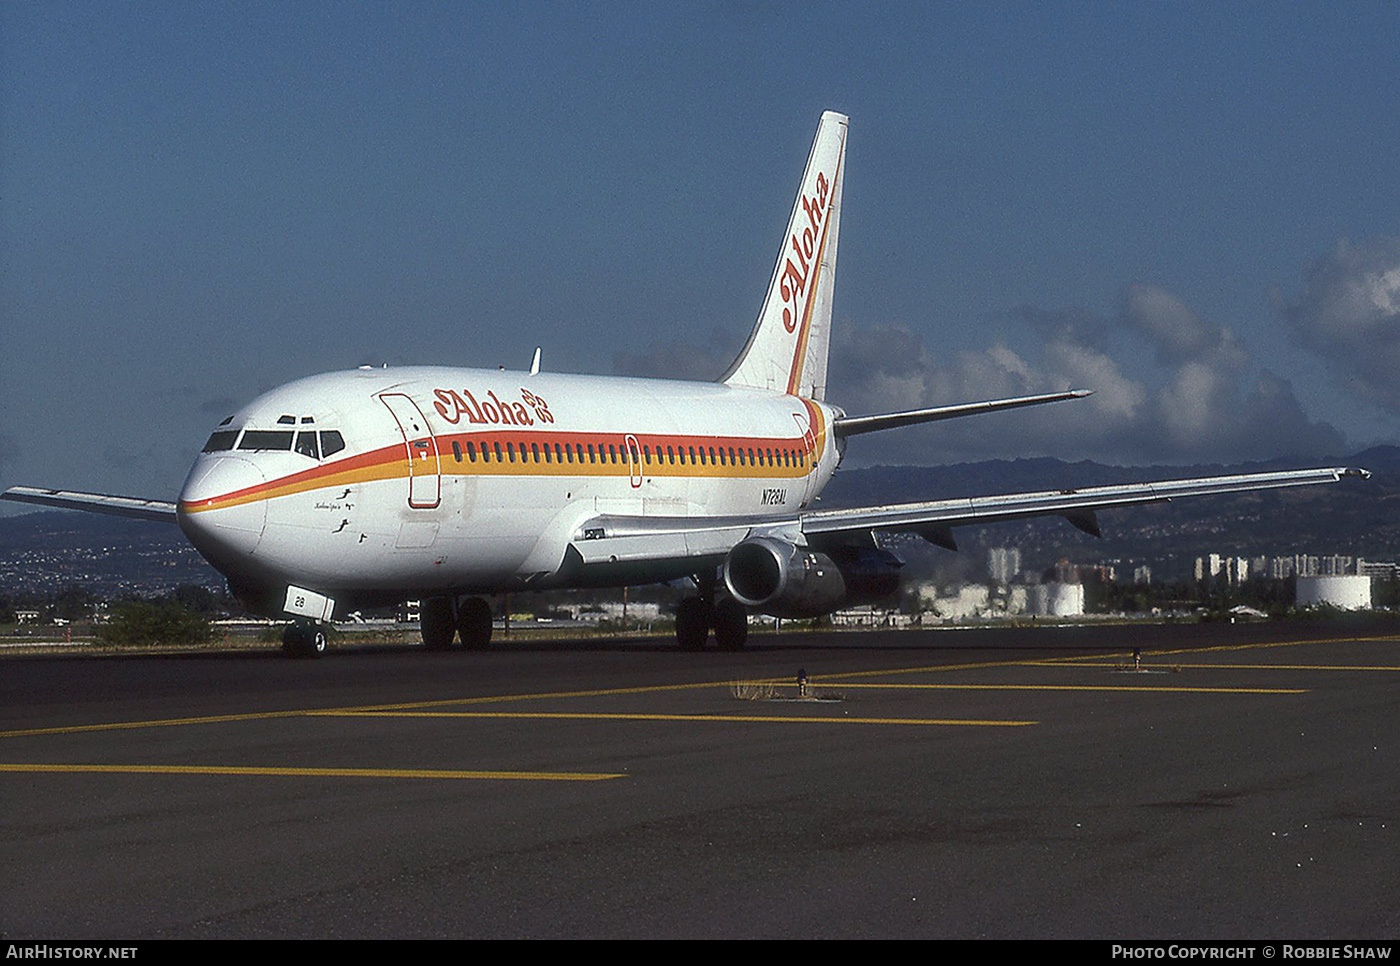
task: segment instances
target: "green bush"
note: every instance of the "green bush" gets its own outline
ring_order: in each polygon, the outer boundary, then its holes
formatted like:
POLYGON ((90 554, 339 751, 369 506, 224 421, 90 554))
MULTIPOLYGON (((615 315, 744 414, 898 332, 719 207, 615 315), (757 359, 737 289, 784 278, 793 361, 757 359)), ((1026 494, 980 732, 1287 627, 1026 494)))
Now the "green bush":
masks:
POLYGON ((117 605, 113 608, 110 622, 99 629, 98 637, 103 643, 114 646, 206 644, 211 638, 211 626, 206 618, 177 603, 166 601, 135 601, 117 605))

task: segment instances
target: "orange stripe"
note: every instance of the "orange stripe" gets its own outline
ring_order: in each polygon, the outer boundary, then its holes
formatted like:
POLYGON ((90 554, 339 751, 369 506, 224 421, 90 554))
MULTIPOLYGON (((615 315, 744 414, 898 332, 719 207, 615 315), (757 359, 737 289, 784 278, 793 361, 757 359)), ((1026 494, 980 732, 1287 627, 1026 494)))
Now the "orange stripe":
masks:
MULTIPOLYGON (((575 476, 628 476, 631 468, 623 459, 622 434, 515 431, 454 434, 435 437, 443 473, 450 475, 575 476), (557 462, 523 458, 529 443, 550 447, 570 443, 581 460, 586 446, 591 442, 601 454, 599 462, 557 462), (469 440, 485 451, 487 442, 493 444, 491 459, 471 461, 466 452, 460 461, 454 457, 452 442, 464 447, 469 440), (519 453, 515 459, 497 459, 493 452, 497 442, 504 453, 509 442, 519 453), (619 453, 615 464, 606 455, 609 442, 619 453)), ((650 476, 708 478, 800 479, 811 471, 821 451, 821 436, 813 453, 802 438, 638 435, 639 443, 653 450, 651 462, 643 462, 643 473, 650 476), (749 450, 804 451, 809 465, 756 464, 747 456, 749 450), (685 449, 685 461, 668 462, 661 456, 666 446, 685 449), (705 449, 705 463, 689 460, 691 446, 705 449), (729 459, 729 449, 744 449, 745 461, 736 464, 729 459), (721 464, 710 459, 709 448, 725 449, 725 459, 721 464)), ((224 508, 315 490, 410 476, 401 441, 390 445, 273 480, 203 500, 182 502, 179 509, 190 514, 224 508)))
POLYGON ((805 365, 806 347, 810 332, 810 320, 815 304, 817 288, 819 283, 825 244, 832 219, 831 214, 835 209, 837 203, 836 192, 839 181, 839 175, 844 156, 844 136, 842 137, 842 147, 838 152, 838 164, 832 182, 832 203, 822 230, 822 237, 818 247, 816 259, 813 264, 813 277, 798 337, 796 350, 790 372, 790 377, 787 389, 787 394, 796 395, 805 365))
POLYGON ((370 451, 273 480, 199 501, 182 501, 181 508, 188 512, 198 512, 218 506, 228 506, 281 494, 267 492, 276 489, 291 493, 375 479, 390 478, 396 474, 384 472, 386 465, 401 464, 406 467, 402 454, 403 443, 396 443, 389 446, 370 451))
POLYGON ((808 412, 814 440, 809 466, 807 468, 808 472, 815 472, 819 466, 826 442, 826 429, 824 415, 822 408, 812 400, 805 398, 801 399, 808 412))

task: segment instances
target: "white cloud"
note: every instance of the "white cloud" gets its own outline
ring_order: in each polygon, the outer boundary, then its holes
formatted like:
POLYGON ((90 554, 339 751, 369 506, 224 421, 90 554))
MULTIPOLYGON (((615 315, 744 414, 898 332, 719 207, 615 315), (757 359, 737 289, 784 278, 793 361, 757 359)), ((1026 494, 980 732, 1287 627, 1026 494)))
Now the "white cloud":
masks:
POLYGON ((1287 380, 1265 371, 1251 378, 1248 356, 1229 330, 1205 321, 1172 293, 1152 286, 1134 286, 1127 291, 1117 320, 1096 319, 1084 310, 1019 310, 1012 316, 1048 336, 1030 357, 999 343, 986 349, 935 357, 917 334, 897 326, 848 327, 833 352, 831 398, 854 415, 1075 388, 1096 390, 1088 399, 904 430, 906 438, 864 437, 852 444, 851 456, 860 461, 942 462, 973 458, 1049 455, 1128 462, 1234 461, 1288 455, 1314 456, 1344 452, 1347 441, 1333 426, 1308 419, 1287 380), (1155 346, 1155 365, 1137 360, 1132 374, 1106 347, 1113 324, 1155 346))
POLYGON ((1244 353, 1229 330, 1205 321, 1175 295, 1159 287, 1145 284, 1133 284, 1126 289, 1120 316, 1123 324, 1146 338, 1155 345, 1159 361, 1166 364, 1207 359, 1216 364, 1236 364, 1243 361, 1244 353))
MULTIPOLYGON (((1119 312, 1105 316, 1083 308, 1053 309, 1022 307, 1008 314, 1008 322, 1038 339, 1030 353, 998 341, 981 350, 935 353, 921 334, 899 325, 837 323, 832 355, 828 399, 854 415, 1080 388, 1094 389, 1095 395, 1085 399, 859 437, 848 452, 855 462, 931 463, 984 458, 1046 455, 1124 462, 1213 462, 1297 456, 1340 455, 1348 444, 1333 426, 1308 419, 1287 380, 1268 372, 1255 372, 1246 352, 1229 330, 1204 319, 1173 293, 1156 286, 1134 285, 1125 290, 1119 312)), ((614 370, 619 374, 709 380, 723 371, 739 351, 734 335, 717 328, 707 339, 660 343, 614 354, 614 370)))
POLYGON ((1400 410, 1400 306, 1400 238, 1380 238, 1357 246, 1342 240, 1333 251, 1316 260, 1305 273, 1303 292, 1292 302, 1279 298, 1279 311, 1303 343, 1326 360, 1348 388, 1362 398, 1396 413, 1400 410))
POLYGON ((619 351, 613 354, 613 368, 618 375, 704 381, 714 380, 732 363, 738 354, 739 346, 731 345, 733 338, 716 327, 705 341, 652 342, 649 346, 632 351, 619 351))

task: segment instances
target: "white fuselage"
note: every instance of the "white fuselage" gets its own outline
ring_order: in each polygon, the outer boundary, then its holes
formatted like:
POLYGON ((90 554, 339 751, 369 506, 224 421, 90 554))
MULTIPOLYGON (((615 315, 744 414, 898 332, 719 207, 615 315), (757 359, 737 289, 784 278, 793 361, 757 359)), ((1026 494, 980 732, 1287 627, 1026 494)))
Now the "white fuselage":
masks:
POLYGON ((841 457, 829 428, 840 410, 792 395, 706 383, 429 367, 334 372, 297 381, 262 395, 222 424, 192 469, 180 496, 179 523, 194 544, 239 589, 296 586, 351 598, 461 592, 487 592, 558 585, 567 549, 586 522, 601 515, 656 517, 792 516, 812 501, 829 479, 841 457))

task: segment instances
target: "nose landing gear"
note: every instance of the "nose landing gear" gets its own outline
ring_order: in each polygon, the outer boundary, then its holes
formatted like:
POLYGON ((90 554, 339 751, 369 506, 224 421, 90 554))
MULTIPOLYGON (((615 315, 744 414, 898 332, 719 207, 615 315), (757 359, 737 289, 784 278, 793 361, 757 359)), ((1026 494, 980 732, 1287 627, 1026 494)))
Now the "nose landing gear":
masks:
POLYGON ((322 625, 308 621, 297 621, 285 628, 282 640, 282 649, 285 656, 296 658, 316 658, 324 655, 328 648, 328 638, 326 630, 322 625))

